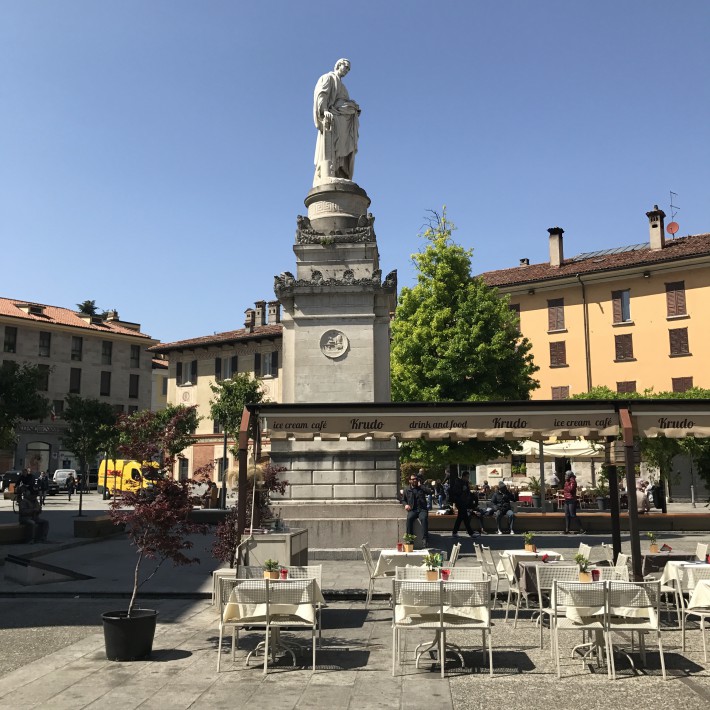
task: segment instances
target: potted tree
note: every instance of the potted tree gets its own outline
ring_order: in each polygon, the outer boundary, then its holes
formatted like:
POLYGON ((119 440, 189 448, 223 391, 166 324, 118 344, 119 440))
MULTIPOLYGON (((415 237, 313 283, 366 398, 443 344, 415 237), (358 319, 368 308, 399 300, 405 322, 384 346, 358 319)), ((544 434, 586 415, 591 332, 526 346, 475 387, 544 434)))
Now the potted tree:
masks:
POLYGON ((427 568, 427 581, 436 581, 439 577, 439 572, 442 566, 443 558, 441 553, 437 552, 431 552, 426 555, 424 561, 427 568))
POLYGON ((579 569, 579 582, 587 583, 592 581, 592 576, 589 570, 590 560, 583 555, 578 553, 574 557, 574 562, 578 565, 579 569))
POLYGON ((540 482, 539 478, 532 477, 528 479, 528 487, 532 494, 532 504, 534 508, 541 508, 541 489, 540 482))
POLYGON ((265 579, 272 579, 276 580, 279 579, 279 570, 280 566, 278 561, 271 559, 267 559, 263 565, 264 570, 263 575, 265 579))
POLYGON ((414 548, 414 543, 416 539, 416 536, 412 534, 404 534, 402 538, 404 545, 404 552, 413 552, 414 548))
POLYGON ((659 553, 659 546, 657 542, 656 536, 654 532, 649 531, 646 534, 650 542, 649 551, 651 554, 655 554, 659 553))
POLYGON ((605 510, 608 508, 609 494, 608 477, 605 471, 603 469, 597 477, 596 487, 591 491, 595 495, 597 504, 599 510, 605 510))
POLYGON ((531 532, 524 532, 524 550, 532 552, 536 552, 536 546, 534 543, 534 534, 531 532))
MULTIPOLYGON (((112 501, 109 513, 114 523, 125 525, 129 540, 136 549, 137 559, 133 574, 131 599, 126 610, 108 611, 102 615, 104 631, 106 655, 109 660, 124 661, 147 658, 151 654, 157 618, 157 610, 136 608, 136 599, 139 588, 151 579, 165 561, 169 560, 175 565, 186 565, 200 561, 185 554, 194 546, 188 535, 206 532, 206 526, 191 521, 192 503, 192 481, 174 481, 164 477, 154 479, 151 489, 139 488, 134 492, 124 492, 123 496, 112 501), (155 566, 148 575, 141 577, 142 566, 146 559, 155 560, 155 566)), ((177 455, 190 441, 198 420, 195 407, 169 407, 158 412, 145 411, 129 416, 122 416, 117 423, 119 434, 119 451, 124 458, 141 461, 145 473, 151 472, 153 478, 153 459, 163 458, 163 472, 170 471, 177 455)))

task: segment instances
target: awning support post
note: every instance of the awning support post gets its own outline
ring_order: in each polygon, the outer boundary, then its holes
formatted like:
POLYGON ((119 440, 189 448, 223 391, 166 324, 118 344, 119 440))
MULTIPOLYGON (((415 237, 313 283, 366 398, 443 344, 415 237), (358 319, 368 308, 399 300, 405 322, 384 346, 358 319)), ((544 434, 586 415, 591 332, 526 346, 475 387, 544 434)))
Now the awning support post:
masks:
POLYGON ((642 581, 642 563, 639 532, 638 510, 635 492, 636 493, 633 430, 630 413, 627 407, 622 406, 619 410, 620 422, 622 427, 625 455, 626 484, 628 503, 628 513, 633 581, 642 581))

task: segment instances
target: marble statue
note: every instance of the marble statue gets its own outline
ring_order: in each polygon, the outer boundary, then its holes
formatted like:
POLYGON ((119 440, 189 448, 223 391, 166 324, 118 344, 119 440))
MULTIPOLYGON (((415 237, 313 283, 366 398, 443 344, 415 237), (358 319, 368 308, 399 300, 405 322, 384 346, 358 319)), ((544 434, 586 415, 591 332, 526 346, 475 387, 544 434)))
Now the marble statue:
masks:
POLYGON ((314 186, 328 181, 329 178, 341 178, 352 180, 353 176, 355 155, 357 151, 360 107, 350 98, 342 80, 350 70, 350 60, 343 58, 336 63, 334 70, 320 77, 315 87, 313 111, 315 125, 318 130, 314 162, 315 166, 314 186))

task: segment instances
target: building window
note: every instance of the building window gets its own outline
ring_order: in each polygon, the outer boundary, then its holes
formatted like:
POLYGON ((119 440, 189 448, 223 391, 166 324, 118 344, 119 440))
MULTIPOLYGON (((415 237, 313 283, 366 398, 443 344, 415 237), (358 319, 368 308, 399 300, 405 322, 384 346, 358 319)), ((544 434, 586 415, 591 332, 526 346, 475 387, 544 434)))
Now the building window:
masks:
POLYGON ((693 387, 693 377, 681 377, 679 378, 672 378, 672 391, 678 393, 687 391, 693 387))
POLYGON ((687 315, 685 290, 684 281, 665 283, 666 289, 667 316, 668 318, 687 315))
POLYGON ((136 405, 129 405, 128 408, 128 414, 129 416, 136 413, 138 410, 138 406, 136 405))
POLYGON ((102 371, 100 377, 100 396, 110 396, 111 390, 111 372, 102 371))
POLYGON ((63 415, 65 402, 62 400, 53 400, 52 407, 52 414, 54 418, 59 418, 63 415))
POLYGON ((559 386, 551 388, 552 399, 554 400, 569 399, 569 386, 559 386))
POLYGON ((17 327, 5 326, 4 343, 4 352, 9 353, 16 353, 17 339, 17 327))
POLYGON ((256 376, 267 377, 273 377, 278 375, 278 351, 271 351, 273 352, 261 353, 255 353, 254 370, 256 376))
POLYGON ((548 331, 557 331, 565 329, 564 308, 564 299, 562 298, 548 300, 548 331))
POLYGON ((113 345, 111 341, 102 341, 102 365, 112 365, 112 345, 113 345))
POLYGON ((78 336, 73 336, 71 343, 71 361, 82 361, 83 343, 83 338, 78 336))
POLYGON ((114 413, 117 415, 122 415, 124 412, 124 405, 120 404, 116 404, 112 406, 114 413))
POLYGON ((223 358, 219 357, 215 358, 215 380, 220 381, 226 379, 231 379, 234 375, 238 373, 238 360, 237 355, 223 358))
POLYGON ((39 375, 38 380, 38 387, 37 387, 39 391, 47 392, 49 389, 49 379, 50 369, 49 365, 41 364, 37 366, 39 375))
POLYGON ((51 353, 51 332, 39 332, 39 348, 38 355, 41 357, 49 357, 51 353))
POLYGON ((670 351, 670 355, 673 356, 689 355, 688 328, 669 329, 670 351))
POLYGON ((623 381, 616 383, 616 389, 617 393, 636 393, 636 381, 623 381))
POLYGON ((69 394, 80 394, 81 390, 81 372, 82 372, 80 368, 70 368, 70 375, 69 394))
POLYGON ((193 385, 197 384, 198 373, 197 369, 198 363, 197 359, 189 362, 180 362, 176 363, 176 381, 177 385, 193 385))
POLYGON ((131 345, 130 352, 130 368, 140 368, 140 346, 136 345, 131 345))
POLYGON ((613 323, 623 323, 631 321, 630 310, 630 289, 612 291, 612 301, 613 323))
POLYGON ((219 434, 223 433, 222 425, 221 424, 218 420, 214 420, 213 423, 213 433, 215 434, 219 434))
POLYGON ((163 396, 167 396, 168 388, 168 378, 167 376, 163 376, 162 381, 162 394, 163 396))
POLYGON ((550 367, 563 367, 567 365, 566 358, 566 342, 564 341, 549 342, 550 354, 550 367))
POLYGON ((180 480, 184 480, 188 479, 189 475, 189 462, 187 458, 180 458, 179 461, 178 471, 178 475, 180 480))
POLYGON ((139 375, 135 374, 129 374, 129 398, 138 398, 139 394, 139 375))
POLYGON ((633 342, 631 334, 615 335, 615 357, 616 361, 626 361, 634 359, 633 350, 633 342))

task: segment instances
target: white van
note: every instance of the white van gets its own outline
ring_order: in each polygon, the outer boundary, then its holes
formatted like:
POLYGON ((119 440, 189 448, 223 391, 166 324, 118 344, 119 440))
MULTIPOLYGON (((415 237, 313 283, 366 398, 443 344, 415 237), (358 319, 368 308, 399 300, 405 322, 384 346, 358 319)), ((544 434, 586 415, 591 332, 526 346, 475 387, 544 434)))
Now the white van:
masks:
POLYGON ((60 490, 67 490, 66 481, 70 474, 76 479, 77 477, 76 470, 72 469, 56 469, 53 475, 53 480, 58 486, 60 490))

